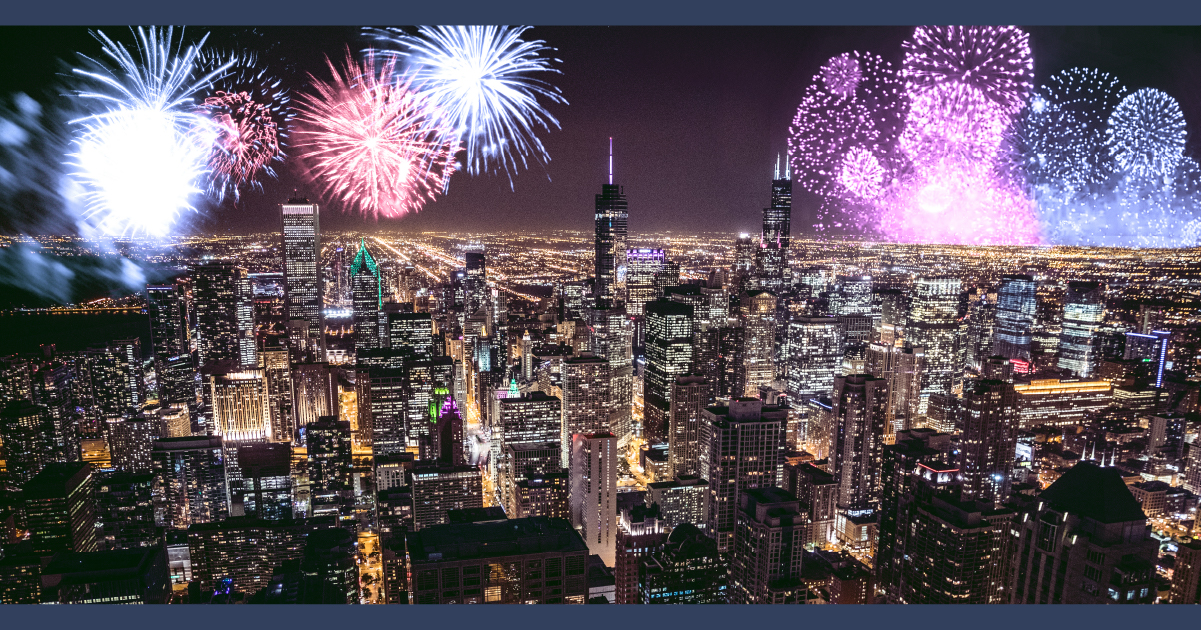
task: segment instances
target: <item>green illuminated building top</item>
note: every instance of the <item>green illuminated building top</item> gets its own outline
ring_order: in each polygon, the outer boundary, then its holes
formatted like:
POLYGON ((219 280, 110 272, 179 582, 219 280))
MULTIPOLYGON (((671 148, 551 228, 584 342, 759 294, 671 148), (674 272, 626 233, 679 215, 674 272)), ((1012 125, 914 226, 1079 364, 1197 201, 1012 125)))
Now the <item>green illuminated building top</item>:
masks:
POLYGON ((383 309, 382 294, 382 280, 378 265, 367 249, 364 236, 361 241, 359 250, 351 266, 350 275, 351 278, 356 277, 364 264, 374 277, 376 281, 379 308, 383 309))

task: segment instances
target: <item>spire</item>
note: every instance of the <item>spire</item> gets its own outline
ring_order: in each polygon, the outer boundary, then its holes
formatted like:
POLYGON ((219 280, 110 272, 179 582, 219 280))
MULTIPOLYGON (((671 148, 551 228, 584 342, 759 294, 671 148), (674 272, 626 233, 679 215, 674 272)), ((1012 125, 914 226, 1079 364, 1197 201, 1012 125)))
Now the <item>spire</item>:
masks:
POLYGON ((777 157, 777 161, 775 165, 773 180, 780 180, 780 154, 778 153, 777 157))
POLYGON ((612 136, 609 139, 609 185, 613 185, 613 151, 612 149, 613 145, 612 136))

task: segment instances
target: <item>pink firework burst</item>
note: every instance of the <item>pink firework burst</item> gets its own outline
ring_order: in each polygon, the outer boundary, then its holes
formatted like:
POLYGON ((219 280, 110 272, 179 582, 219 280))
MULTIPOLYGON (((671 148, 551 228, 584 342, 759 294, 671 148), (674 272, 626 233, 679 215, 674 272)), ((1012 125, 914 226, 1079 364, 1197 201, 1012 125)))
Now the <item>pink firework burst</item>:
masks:
POLYGON ((912 159, 919 162, 931 158, 938 160, 951 154, 974 159, 991 158, 997 151, 1011 118, 986 96, 967 84, 950 83, 940 85, 912 96, 905 129, 900 135, 899 146, 912 159))
POLYGON ((850 54, 845 54, 831 59, 820 70, 821 78, 828 91, 835 95, 843 98, 853 96, 862 78, 862 73, 858 60, 850 54))
POLYGON ((270 172, 269 163, 281 155, 279 131, 268 106, 258 103, 246 92, 231 93, 218 91, 215 95, 205 99, 204 106, 214 124, 218 136, 209 163, 216 179, 228 184, 236 194, 240 186, 252 180, 260 169, 270 172))
POLYGON ((844 156, 838 175, 838 182, 855 196, 864 199, 871 199, 877 197, 882 192, 885 182, 886 170, 878 158, 869 151, 861 147, 854 147, 844 156))
POLYGON ((327 59, 333 80, 323 81, 311 77, 315 93, 303 96, 299 116, 299 148, 310 178, 328 196, 338 198, 346 208, 368 216, 393 218, 418 211, 445 189, 447 181, 455 170, 454 156, 460 148, 449 125, 439 111, 407 82, 395 82, 394 60, 378 64, 370 50, 361 64, 355 62, 348 49, 344 70, 340 71, 327 59))
POLYGON ((916 28, 912 38, 904 43, 903 72, 907 86, 913 96, 949 83, 960 84, 973 88, 974 93, 993 103, 1009 116, 1017 113, 1023 106, 1031 90, 1033 75, 1033 61, 1028 34, 1013 26, 922 26, 916 28))

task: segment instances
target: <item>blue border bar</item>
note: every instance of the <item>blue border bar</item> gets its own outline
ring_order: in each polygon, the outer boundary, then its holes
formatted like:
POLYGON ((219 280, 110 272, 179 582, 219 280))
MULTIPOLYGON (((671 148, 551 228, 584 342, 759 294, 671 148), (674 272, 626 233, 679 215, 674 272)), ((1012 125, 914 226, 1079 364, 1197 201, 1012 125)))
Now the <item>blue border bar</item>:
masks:
POLYGON ((906 25, 927 23, 960 24, 1083 25, 1201 25, 1201 2, 1186 0, 1014 0, 974 2, 967 0, 609 0, 581 3, 558 0, 423 0, 290 0, 286 2, 267 0, 207 0, 203 2, 173 2, 162 0, 51 0, 43 2, 15 1, 6 3, 0 23, 14 25, 68 25, 183 24, 203 26, 271 25, 490 24, 578 25, 906 25))

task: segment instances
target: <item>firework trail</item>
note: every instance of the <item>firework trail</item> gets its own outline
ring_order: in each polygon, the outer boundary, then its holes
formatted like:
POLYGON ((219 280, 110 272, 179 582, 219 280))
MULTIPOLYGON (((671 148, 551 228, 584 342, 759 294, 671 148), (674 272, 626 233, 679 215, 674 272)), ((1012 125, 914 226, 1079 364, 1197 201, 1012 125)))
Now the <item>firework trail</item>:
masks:
POLYGON ((294 116, 287 89, 282 86, 282 81, 270 73, 254 54, 235 55, 206 52, 199 57, 202 71, 227 65, 228 69, 220 79, 211 84, 200 109, 212 122, 217 135, 209 161, 212 174, 208 191, 220 200, 229 192, 238 200, 243 187, 262 188, 257 178, 260 173, 272 177, 276 175, 270 164, 283 160, 289 122, 294 116))
POLYGON ((346 209, 368 216, 393 218, 417 211, 444 189, 454 170, 453 157, 459 148, 440 111, 425 95, 412 90, 409 84, 394 81, 395 69, 392 59, 377 65, 374 55, 368 51, 362 64, 355 62, 348 49, 344 70, 340 70, 327 58, 332 79, 324 82, 310 75, 315 93, 302 95, 300 100, 296 146, 307 168, 309 178, 329 197, 339 199, 346 209))
POLYGON ((550 64, 560 61, 541 56, 552 51, 542 40, 526 41, 520 38, 529 27, 481 26, 421 26, 415 36, 398 29, 370 30, 377 39, 394 48, 381 52, 405 62, 403 82, 424 93, 449 118, 448 142, 466 148, 465 170, 472 175, 505 172, 512 188, 514 174, 520 169, 528 169, 530 160, 545 164, 550 158, 537 133, 560 125, 541 102, 567 104, 559 89, 534 76, 543 73, 561 73, 550 64))
POLYGON ((203 74, 197 71, 198 55, 208 35, 193 46, 184 47, 182 41, 175 42, 173 29, 152 29, 136 29, 137 47, 132 51, 99 32, 94 34, 112 67, 86 57, 88 69, 74 69, 75 74, 95 86, 75 93, 77 101, 94 113, 70 122, 77 127, 74 146, 69 156, 70 176, 78 188, 77 198, 84 204, 83 219, 88 228, 110 235, 143 232, 164 236, 183 211, 196 211, 192 200, 201 193, 209 171, 208 162, 216 134, 209 120, 196 112, 195 95, 229 68, 225 63, 203 74))

